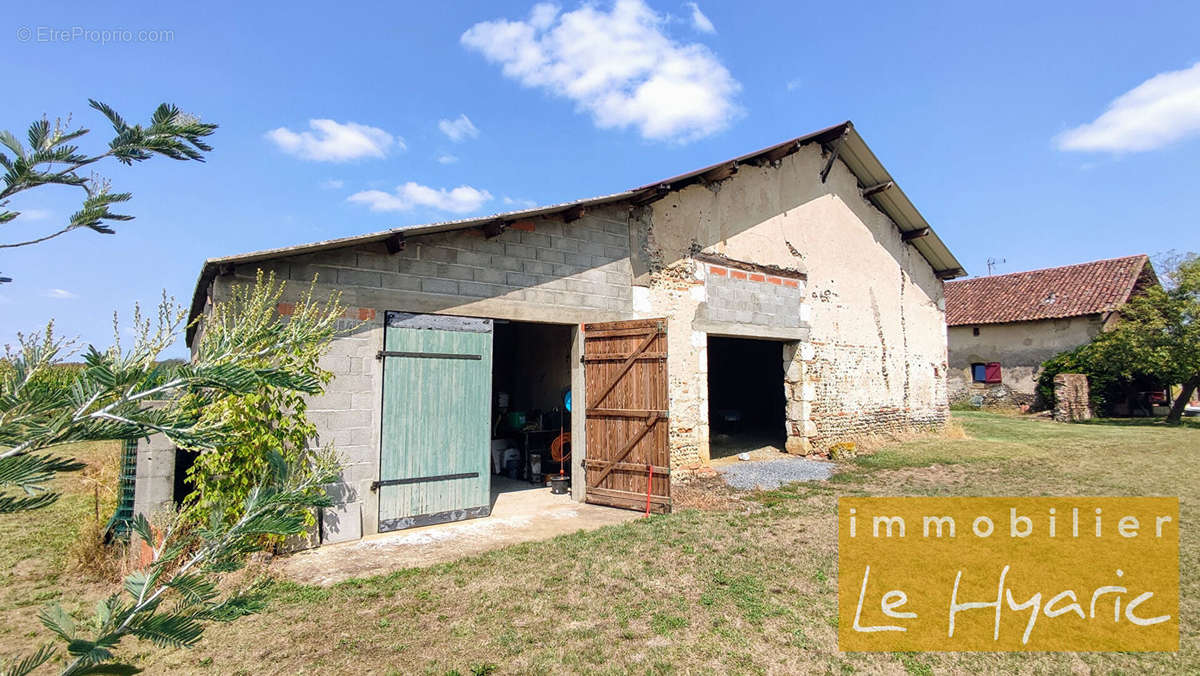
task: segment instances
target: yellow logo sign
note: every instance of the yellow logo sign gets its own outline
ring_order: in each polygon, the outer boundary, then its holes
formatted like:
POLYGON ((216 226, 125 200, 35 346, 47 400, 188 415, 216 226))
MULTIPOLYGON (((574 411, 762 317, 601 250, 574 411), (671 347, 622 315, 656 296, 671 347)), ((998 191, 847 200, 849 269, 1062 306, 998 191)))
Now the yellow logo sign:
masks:
POLYGON ((1179 498, 1084 498, 840 498, 839 503, 839 648, 846 651, 1173 651, 1178 649, 1179 539, 1179 498))

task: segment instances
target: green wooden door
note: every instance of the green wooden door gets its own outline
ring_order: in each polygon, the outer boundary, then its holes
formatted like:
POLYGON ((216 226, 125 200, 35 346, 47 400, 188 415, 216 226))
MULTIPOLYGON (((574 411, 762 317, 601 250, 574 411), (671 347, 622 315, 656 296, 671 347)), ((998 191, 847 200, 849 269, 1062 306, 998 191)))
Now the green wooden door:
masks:
POLYGON ((390 312, 386 316, 384 352, 380 480, 377 485, 379 504, 379 528, 380 532, 489 515, 490 511, 490 446, 492 322, 486 319, 390 312))

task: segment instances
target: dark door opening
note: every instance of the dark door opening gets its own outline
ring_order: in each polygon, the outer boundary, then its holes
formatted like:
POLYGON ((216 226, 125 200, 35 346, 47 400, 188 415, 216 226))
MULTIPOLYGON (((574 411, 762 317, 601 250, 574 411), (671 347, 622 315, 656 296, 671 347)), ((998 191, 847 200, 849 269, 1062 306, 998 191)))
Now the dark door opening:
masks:
POLYGON ((571 384, 570 359, 574 326, 497 320, 495 324, 492 381, 491 436, 492 498, 494 502, 498 493, 545 487, 547 475, 571 475, 570 461, 557 462, 554 458, 570 451, 569 441, 556 442, 562 434, 569 439, 571 415, 566 410, 565 400, 571 384))
POLYGON ((708 341, 708 363, 710 446, 710 457, 715 459, 770 446, 782 450, 786 441, 783 355, 782 343, 774 341, 709 336, 708 341))

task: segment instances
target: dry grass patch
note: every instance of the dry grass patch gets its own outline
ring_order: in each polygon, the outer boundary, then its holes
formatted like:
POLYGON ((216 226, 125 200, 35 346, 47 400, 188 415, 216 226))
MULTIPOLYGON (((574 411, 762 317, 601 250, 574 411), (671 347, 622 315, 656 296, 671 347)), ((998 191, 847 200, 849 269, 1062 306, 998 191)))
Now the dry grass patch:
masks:
POLYGON ((95 602, 115 590, 114 574, 117 570, 110 551, 97 543, 96 537, 115 509, 115 497, 110 490, 101 489, 98 483, 107 475, 115 486, 115 465, 119 462, 120 444, 114 443, 64 445, 55 454, 74 457, 87 463, 89 467, 81 472, 63 475, 53 485, 63 496, 50 507, 27 513, 0 516, 0 610, 0 658, 25 653, 47 641, 48 634, 35 616, 43 605, 58 602, 69 611, 90 614, 94 609, 95 602))
POLYGON ((672 507, 677 511, 692 509, 706 511, 744 510, 754 506, 744 500, 744 494, 729 487, 720 475, 710 476, 695 475, 681 482, 672 481, 672 507))

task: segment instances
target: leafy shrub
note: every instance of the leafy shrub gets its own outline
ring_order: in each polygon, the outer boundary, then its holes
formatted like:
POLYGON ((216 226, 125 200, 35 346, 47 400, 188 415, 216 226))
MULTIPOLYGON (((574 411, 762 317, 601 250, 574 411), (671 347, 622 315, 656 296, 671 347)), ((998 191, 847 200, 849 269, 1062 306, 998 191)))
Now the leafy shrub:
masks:
POLYGON ((1102 342, 1093 342, 1059 354, 1043 363, 1037 386, 1037 401, 1048 409, 1052 409, 1056 401, 1054 393, 1054 377, 1060 373, 1079 373, 1088 377, 1089 397, 1093 409, 1102 416, 1111 415, 1115 405, 1125 401, 1135 392, 1159 388, 1159 383, 1151 376, 1140 374, 1129 375, 1119 371, 1114 361, 1104 354, 1102 342))
MULTIPOLYGON (((241 517, 246 501, 262 475, 269 470, 271 458, 280 458, 286 463, 302 466, 317 435, 316 427, 307 417, 307 396, 314 393, 264 386, 251 391, 228 396, 205 410, 202 417, 225 424, 230 430, 221 443, 200 453, 186 475, 194 489, 185 500, 193 520, 207 520, 215 512, 222 512, 226 523, 232 523, 241 517)), ((293 313, 285 322, 307 324, 310 340, 286 353, 275 352, 250 362, 257 369, 280 369, 310 378, 322 389, 332 378, 333 374, 321 368, 319 362, 337 332, 336 324, 345 312, 336 293, 323 303, 314 298, 315 285, 310 287, 295 305, 293 313)), ((203 344, 216 344, 238 340, 237 335, 260 325, 271 325, 281 321, 278 308, 286 283, 276 281, 273 274, 265 278, 260 269, 255 284, 234 286, 228 300, 217 303, 204 321, 203 344)), ((316 520, 310 513, 305 525, 313 526, 316 520)))

